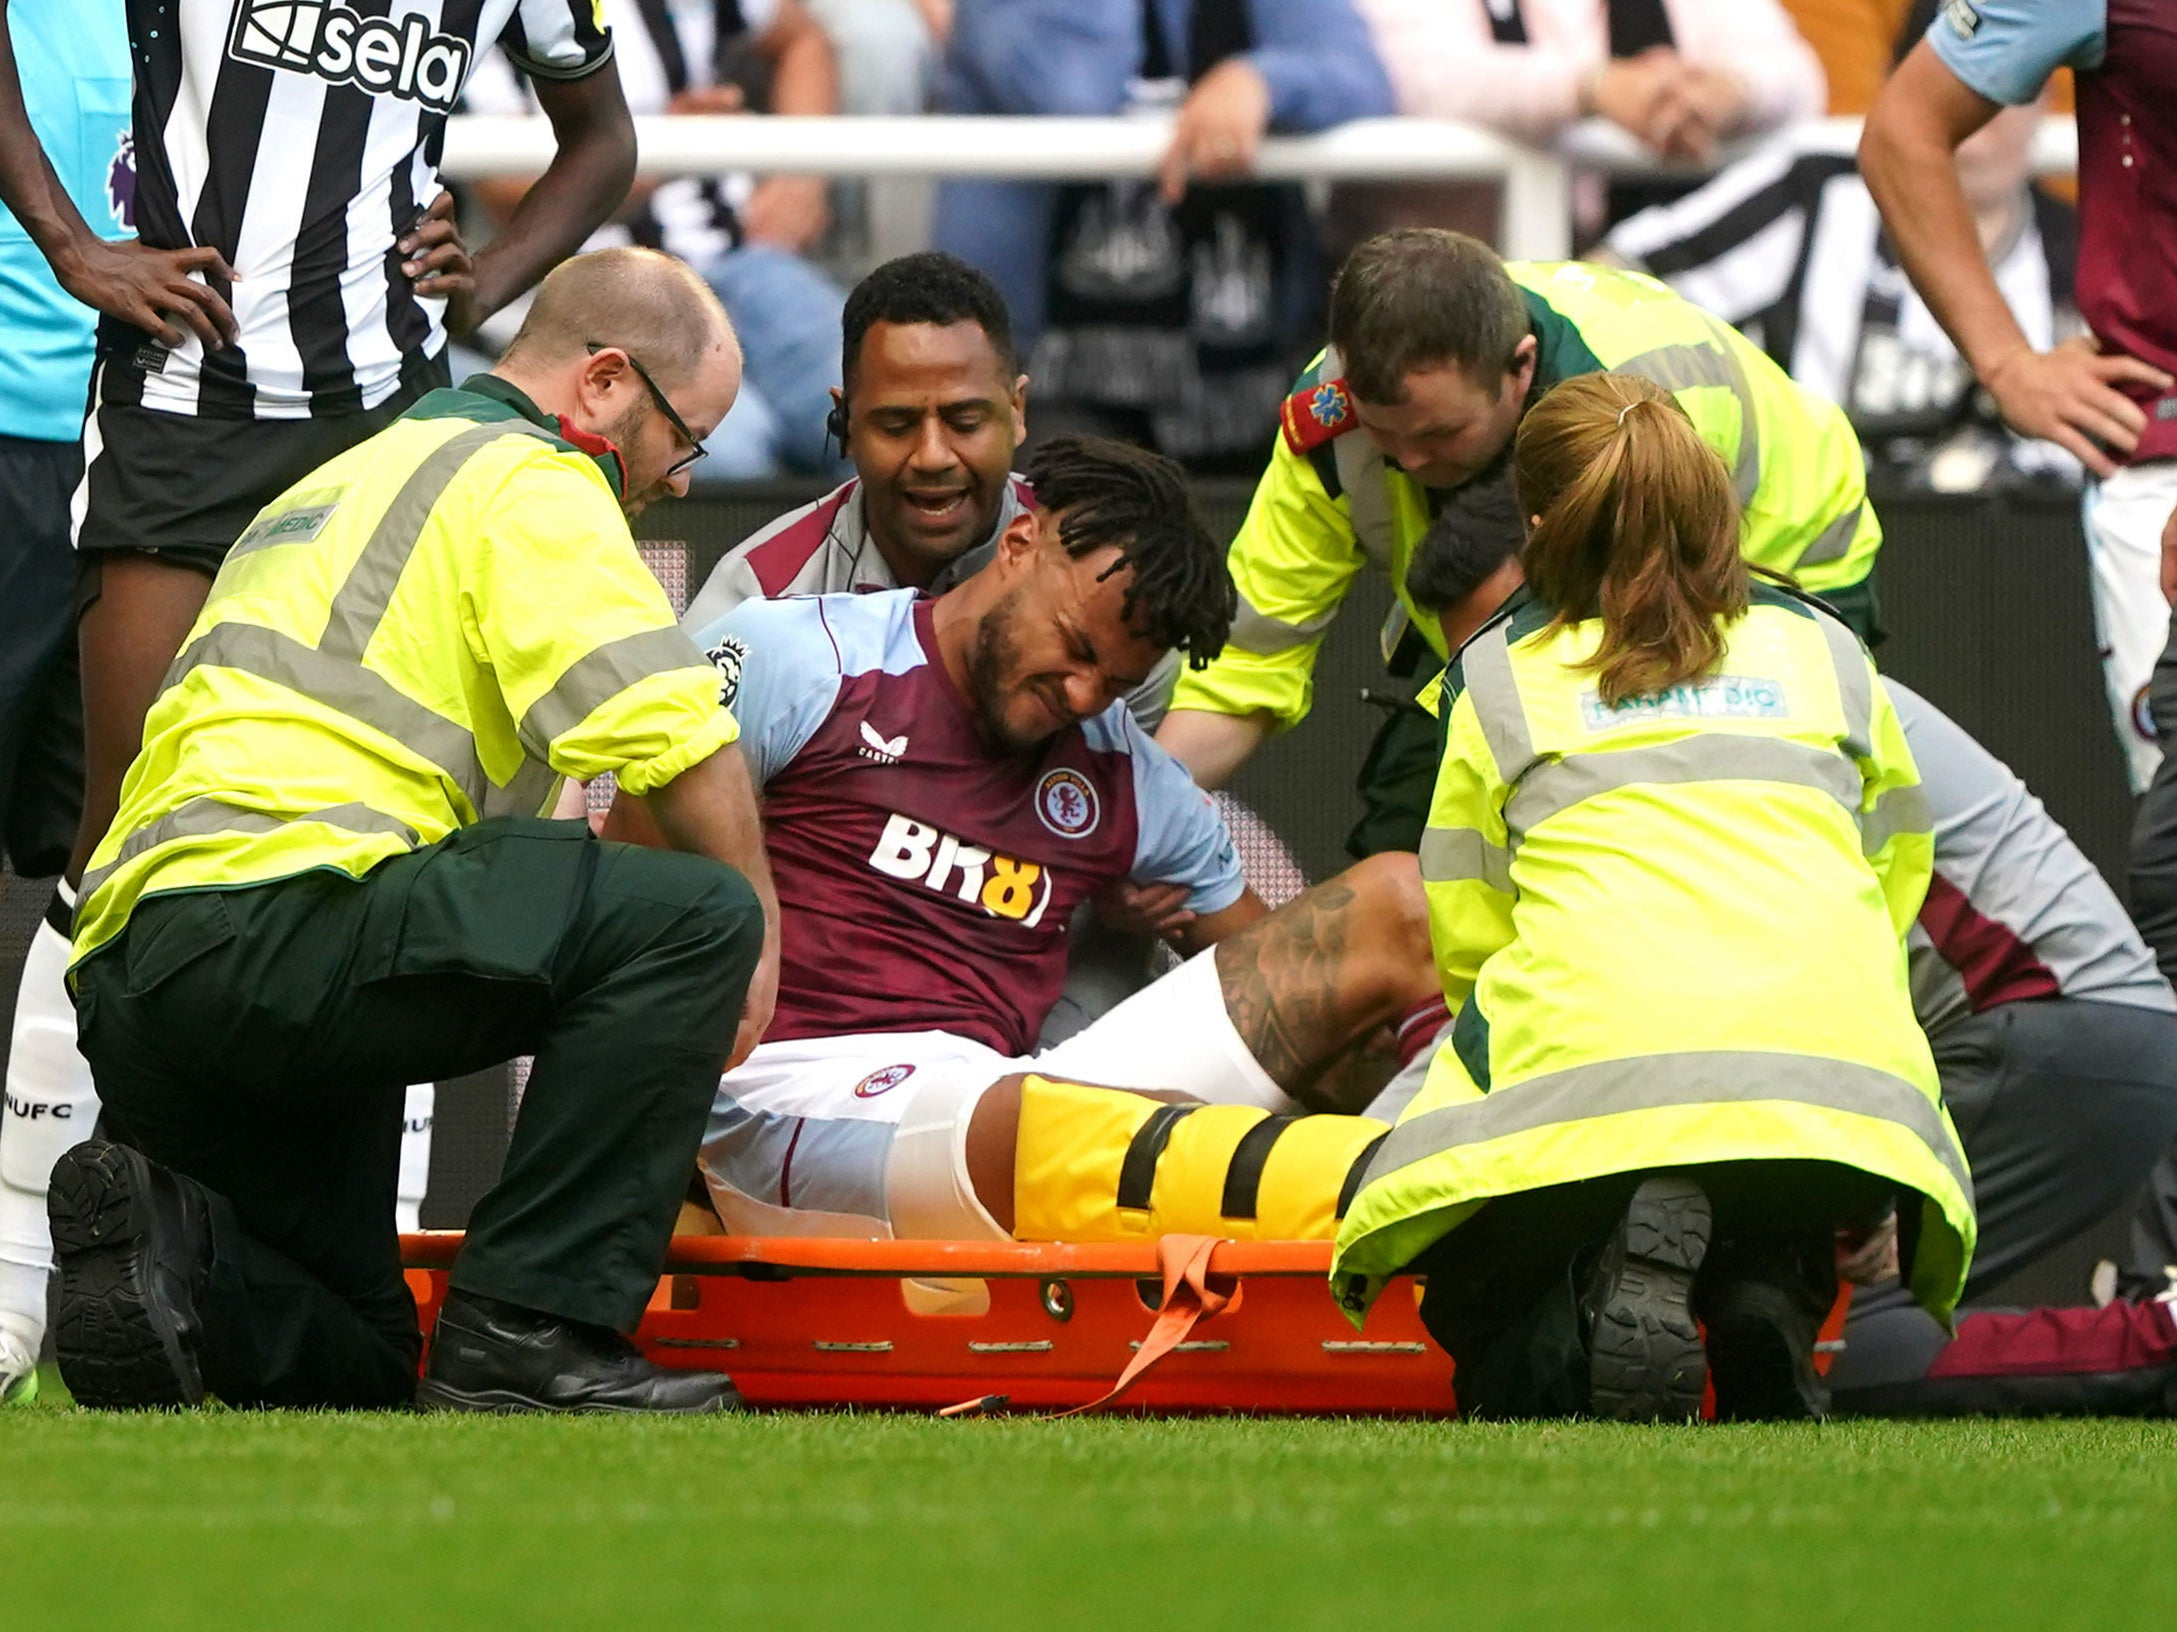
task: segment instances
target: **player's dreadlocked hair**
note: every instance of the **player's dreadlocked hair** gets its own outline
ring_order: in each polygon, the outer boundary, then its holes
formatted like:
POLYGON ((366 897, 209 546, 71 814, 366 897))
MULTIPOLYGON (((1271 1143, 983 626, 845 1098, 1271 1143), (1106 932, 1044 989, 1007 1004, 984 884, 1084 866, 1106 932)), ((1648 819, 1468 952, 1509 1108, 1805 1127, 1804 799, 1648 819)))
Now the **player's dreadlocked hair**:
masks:
POLYGON ((1061 544, 1075 559, 1104 547, 1118 547, 1121 557, 1103 576, 1130 569, 1122 612, 1128 627, 1162 647, 1185 649, 1194 668, 1204 668, 1223 648, 1237 610, 1237 594, 1218 545, 1195 510, 1181 468, 1168 457, 1104 438, 1072 435, 1053 438, 1036 449, 1025 470, 1039 509, 1058 513, 1061 544))

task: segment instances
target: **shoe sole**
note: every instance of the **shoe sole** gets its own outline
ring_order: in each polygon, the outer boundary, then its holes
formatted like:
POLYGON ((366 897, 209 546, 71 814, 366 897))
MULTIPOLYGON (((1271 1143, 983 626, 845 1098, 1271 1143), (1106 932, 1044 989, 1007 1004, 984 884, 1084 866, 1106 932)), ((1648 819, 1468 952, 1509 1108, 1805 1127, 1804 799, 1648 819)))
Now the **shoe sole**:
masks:
POLYGON ((103 1409, 179 1408, 200 1405, 205 1397, 199 1364, 152 1291, 151 1206, 141 1190, 135 1168, 121 1148, 98 1141, 67 1151, 54 1167, 48 1201, 58 1283, 53 1344, 62 1379, 79 1405, 103 1409))
POLYGON ((419 1385, 415 1402, 417 1411, 507 1415, 524 1414, 582 1415, 619 1414, 638 1416, 717 1414, 745 1409, 745 1402, 737 1391, 700 1406, 673 1407, 606 1404, 565 1405, 539 1401, 530 1396, 495 1390, 461 1390, 427 1379, 419 1385))
POLYGON ((1707 1377, 1707 1361, 1691 1305, 1694 1279, 1707 1250, 1713 1219, 1706 1193, 1691 1179, 1664 1176, 1645 1180, 1636 1191, 1596 1274, 1604 1290, 1596 1299, 1591 1337, 1590 1408, 1595 1417, 1624 1422, 1693 1421, 1700 1417, 1707 1377))

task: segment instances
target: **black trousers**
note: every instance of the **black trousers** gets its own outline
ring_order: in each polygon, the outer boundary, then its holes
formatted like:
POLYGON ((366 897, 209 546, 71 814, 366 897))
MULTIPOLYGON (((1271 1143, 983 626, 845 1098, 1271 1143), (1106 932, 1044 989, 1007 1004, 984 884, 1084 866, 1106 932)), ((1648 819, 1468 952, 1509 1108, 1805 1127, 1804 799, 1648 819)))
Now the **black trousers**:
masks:
MULTIPOLYGON (((1427 1278, 1419 1313, 1426 1328, 1454 1359, 1454 1384, 1462 1415, 1497 1418, 1547 1418, 1581 1414, 1589 1408, 1589 1362, 1581 1294, 1589 1271, 1646 1173, 1635 1171, 1494 1198, 1407 1267, 1427 1278)), ((1839 1225, 1880 1211, 1895 1189, 1863 1171, 1819 1161, 1774 1160, 1692 1165, 1678 1171, 1701 1182, 1711 1201, 1714 1233, 1694 1290, 1697 1313, 1704 1285, 1758 1262, 1772 1275, 1779 1260, 1794 1266, 1809 1313, 1816 1322, 1836 1298, 1833 1234, 1839 1225)))
MULTIPOLYGON (((1452 1382, 1466 1417, 1571 1417, 1587 1410, 1587 1332, 1581 1302, 1586 1277, 1646 1173, 1615 1173, 1493 1199, 1408 1266, 1429 1280, 1422 1296, 1422 1324, 1452 1358, 1452 1382)), ((1789 1263, 1812 1320, 1818 1322, 1837 1296, 1835 1228, 1880 1211, 1895 1193, 1880 1177, 1828 1162, 1711 1162, 1678 1169, 1706 1189, 1714 1222, 1707 1255, 1694 1280, 1694 1311, 1707 1284, 1757 1264, 1773 1278, 1778 1262, 1789 1263)))
POLYGON ((398 1257, 394 1204, 404 1084, 460 1075, 526 1052, 536 1057, 500 1182, 477 1204, 452 1285, 572 1320, 630 1330, 653 1289, 762 942, 761 910, 741 876, 708 859, 598 841, 581 822, 495 819, 377 868, 360 881, 319 871, 245 889, 153 896, 77 975, 81 1043, 119 1136, 213 1192, 214 1260, 203 1335, 206 1386, 233 1405, 370 1407, 411 1398, 420 1338, 398 1257))

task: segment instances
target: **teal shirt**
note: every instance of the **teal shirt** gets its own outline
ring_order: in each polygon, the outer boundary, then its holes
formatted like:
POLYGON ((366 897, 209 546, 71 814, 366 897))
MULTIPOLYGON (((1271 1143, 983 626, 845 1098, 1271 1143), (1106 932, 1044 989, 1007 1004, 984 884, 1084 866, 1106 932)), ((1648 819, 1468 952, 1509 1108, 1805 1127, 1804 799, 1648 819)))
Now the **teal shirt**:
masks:
MULTIPOLYGON (((92 231, 111 240, 133 233, 134 164, 131 137, 132 72, 123 0, 11 0, 4 10, 30 121, 64 187, 92 231)), ((81 436, 97 315, 62 291, 39 250, 13 216, 0 205, 0 435, 71 443, 81 436)))

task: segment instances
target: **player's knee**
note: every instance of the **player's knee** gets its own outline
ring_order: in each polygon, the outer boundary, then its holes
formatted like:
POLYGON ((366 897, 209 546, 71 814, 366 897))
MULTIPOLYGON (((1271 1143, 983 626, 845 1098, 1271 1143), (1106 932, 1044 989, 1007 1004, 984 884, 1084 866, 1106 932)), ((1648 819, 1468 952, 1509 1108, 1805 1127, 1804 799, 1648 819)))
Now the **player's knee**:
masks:
POLYGON ((1380 948, 1402 968, 1432 969, 1427 901, 1415 854, 1394 851, 1379 853, 1356 864, 1342 876, 1355 895, 1355 911, 1366 926, 1368 943, 1380 948))

